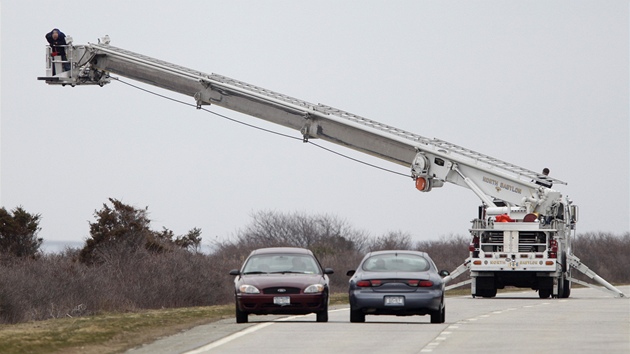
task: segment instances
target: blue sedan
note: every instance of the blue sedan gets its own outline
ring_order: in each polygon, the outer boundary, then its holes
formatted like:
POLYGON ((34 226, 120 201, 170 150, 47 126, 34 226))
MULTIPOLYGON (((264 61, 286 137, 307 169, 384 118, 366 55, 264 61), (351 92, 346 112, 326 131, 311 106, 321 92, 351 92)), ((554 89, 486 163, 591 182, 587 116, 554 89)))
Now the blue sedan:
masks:
POLYGON ((349 270, 346 275, 351 276, 349 283, 350 322, 365 322, 365 315, 394 315, 398 316, 421 315, 430 315, 432 323, 445 323, 444 283, 441 277, 448 276, 448 271, 438 271, 432 259, 425 252, 402 250, 388 250, 368 253, 363 259, 356 270, 349 270))

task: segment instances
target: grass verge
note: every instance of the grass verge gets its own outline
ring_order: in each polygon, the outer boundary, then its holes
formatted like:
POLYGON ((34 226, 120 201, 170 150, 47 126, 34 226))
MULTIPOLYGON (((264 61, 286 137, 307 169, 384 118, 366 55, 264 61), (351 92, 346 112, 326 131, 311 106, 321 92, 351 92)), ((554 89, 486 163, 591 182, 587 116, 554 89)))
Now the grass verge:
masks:
POLYGON ((198 325, 233 316, 233 305, 155 310, 147 310, 131 313, 111 313, 99 315, 74 318, 67 318, 0 326, 0 353, 119 353, 144 343, 151 342, 161 337, 174 334, 198 325))
MULTIPOLYGON (((161 337, 172 335, 197 326, 234 316, 234 304, 217 306, 152 310, 146 310, 130 313, 110 313, 84 317, 56 319, 11 325, 0 325, 0 353, 42 353, 99 354, 120 353, 144 343, 150 343, 161 337)), ((331 294, 330 305, 347 304, 347 293, 331 294)))

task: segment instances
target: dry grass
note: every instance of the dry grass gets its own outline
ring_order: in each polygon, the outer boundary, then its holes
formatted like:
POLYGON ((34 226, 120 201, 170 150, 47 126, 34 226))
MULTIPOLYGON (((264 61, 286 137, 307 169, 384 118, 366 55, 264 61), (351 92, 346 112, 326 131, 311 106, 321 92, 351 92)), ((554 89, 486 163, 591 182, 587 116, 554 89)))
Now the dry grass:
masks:
POLYGON ((119 353, 139 345, 150 342, 162 337, 174 334, 193 327, 233 316, 233 305, 154 310, 145 310, 132 313, 113 313, 75 318, 55 319, 10 325, 0 325, 0 353, 119 353))
MULTIPOLYGON (((130 313, 109 313, 100 315, 71 318, 54 319, 9 325, 0 325, 0 353, 84 353, 95 354, 118 353, 145 343, 149 343, 165 336, 173 335, 196 326, 232 317, 234 316, 234 305, 225 305, 155 310, 146 310, 130 313)), ((331 294, 330 305, 347 304, 348 298, 347 293, 331 294)))

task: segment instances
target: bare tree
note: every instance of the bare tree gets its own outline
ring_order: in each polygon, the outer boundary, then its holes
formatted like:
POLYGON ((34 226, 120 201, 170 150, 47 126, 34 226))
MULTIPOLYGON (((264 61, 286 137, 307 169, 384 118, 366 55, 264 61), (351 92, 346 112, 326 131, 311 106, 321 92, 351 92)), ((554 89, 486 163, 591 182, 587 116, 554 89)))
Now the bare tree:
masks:
POLYGON ((413 243, 409 234, 401 231, 391 231, 386 234, 378 237, 370 242, 369 241, 368 249, 369 251, 388 250, 409 250, 413 249, 413 243))
POLYGON ((353 229, 344 221, 328 215, 321 215, 311 216, 299 213, 286 214, 267 211, 261 211, 252 215, 252 222, 243 230, 238 232, 235 240, 217 244, 218 250, 229 248, 234 245, 238 245, 240 249, 250 251, 257 248, 287 246, 315 249, 320 249, 323 253, 331 250, 348 249, 358 250, 364 247, 367 234, 353 229))

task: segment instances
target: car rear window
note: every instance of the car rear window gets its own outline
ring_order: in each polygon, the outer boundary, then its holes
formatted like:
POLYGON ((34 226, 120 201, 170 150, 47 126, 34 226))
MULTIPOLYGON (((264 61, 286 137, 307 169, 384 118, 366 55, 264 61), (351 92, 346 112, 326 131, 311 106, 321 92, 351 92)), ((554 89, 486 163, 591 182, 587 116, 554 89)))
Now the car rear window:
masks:
POLYGON ((393 253, 391 254, 386 254, 376 255, 366 259, 362 266, 362 270, 377 272, 417 272, 428 271, 430 268, 430 264, 428 260, 423 257, 418 255, 397 253, 393 253))

